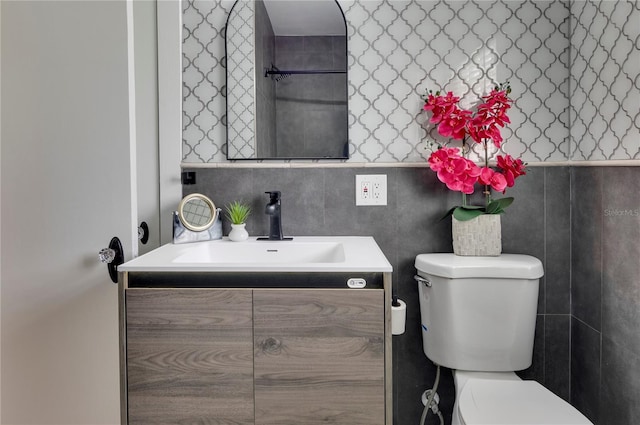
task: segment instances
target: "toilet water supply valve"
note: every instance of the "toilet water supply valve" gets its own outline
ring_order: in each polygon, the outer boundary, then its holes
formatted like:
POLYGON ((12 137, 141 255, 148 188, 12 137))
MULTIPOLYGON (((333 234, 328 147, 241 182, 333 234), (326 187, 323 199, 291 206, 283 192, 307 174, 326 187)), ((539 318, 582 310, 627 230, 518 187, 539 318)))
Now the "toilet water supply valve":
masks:
POLYGON ((439 397, 436 391, 438 387, 440 378, 440 365, 436 364, 436 375, 434 383, 433 388, 425 391, 422 396, 422 401, 424 408, 420 421, 420 425, 425 425, 427 415, 430 410, 439 417, 440 425, 444 425, 444 420, 443 416, 438 407, 439 397))
POLYGON ((424 391, 421 397, 422 402, 423 406, 425 406, 426 407, 428 400, 431 399, 430 408, 433 413, 436 414, 439 412, 438 403, 439 405, 439 396, 437 393, 433 393, 434 392, 430 389, 424 391), (434 395, 432 398, 431 396, 432 392, 434 395))

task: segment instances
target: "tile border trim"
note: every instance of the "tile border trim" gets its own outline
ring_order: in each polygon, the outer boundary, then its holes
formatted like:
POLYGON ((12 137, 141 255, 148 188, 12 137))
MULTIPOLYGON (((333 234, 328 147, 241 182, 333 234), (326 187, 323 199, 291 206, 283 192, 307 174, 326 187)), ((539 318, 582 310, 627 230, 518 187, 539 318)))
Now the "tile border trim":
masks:
MULTIPOLYGON (((428 162, 397 163, 383 162, 305 162, 246 162, 207 163, 198 163, 180 162, 181 169, 192 168, 202 169, 209 168, 287 168, 424 168, 428 167, 428 162)), ((599 161, 573 161, 551 162, 531 162, 527 163, 527 167, 549 167, 572 166, 576 167, 589 166, 621 166, 640 167, 640 160, 601 160, 599 161)))

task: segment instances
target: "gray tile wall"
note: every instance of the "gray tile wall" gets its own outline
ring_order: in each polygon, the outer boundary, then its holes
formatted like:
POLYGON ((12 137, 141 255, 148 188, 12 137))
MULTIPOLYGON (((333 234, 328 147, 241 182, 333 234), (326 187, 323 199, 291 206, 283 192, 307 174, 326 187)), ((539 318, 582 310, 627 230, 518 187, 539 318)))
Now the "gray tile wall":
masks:
POLYGON ((255 117, 256 133, 260 140, 256 145, 256 153, 259 158, 277 157, 276 140, 276 103, 275 94, 276 84, 274 79, 264 77, 265 69, 270 69, 275 60, 275 36, 263 1, 256 1, 255 6, 255 21, 256 43, 255 49, 256 63, 255 69, 256 105, 255 117))
MULTIPOLYGON (((342 158, 348 156, 347 74, 330 74, 292 75, 282 79, 276 83, 276 126, 278 157, 300 158, 317 157, 342 158)), ((303 37, 279 36, 276 39, 275 65, 281 70, 314 71, 324 70, 345 71, 347 67, 346 36, 307 36, 303 37)))
POLYGON ((572 223, 571 228, 572 272, 571 401, 597 424, 640 424, 640 290, 640 167, 600 167, 596 168, 576 168, 572 170, 572 223))
MULTIPOLYGON (((373 235, 393 266, 394 292, 408 304, 407 329, 405 334, 393 337, 394 377, 394 423, 400 425, 419 423, 422 407, 420 400, 422 392, 433 385, 435 369, 422 352, 417 286, 412 278, 415 273, 413 262, 417 254, 427 252, 452 252, 450 220, 439 221, 444 211, 461 201, 457 194, 447 190, 428 168, 404 168, 375 168, 375 174, 386 174, 388 179, 388 205, 384 207, 355 207, 355 175, 373 173, 362 168, 236 168, 184 169, 197 173, 197 184, 183 187, 185 193, 200 192, 210 196, 219 207, 237 199, 249 202, 254 211, 246 226, 251 235, 265 235, 268 228, 268 221, 263 211, 268 198, 263 192, 270 190, 282 190, 283 231, 289 235, 373 235)), ((569 399, 570 346, 569 335, 571 328, 569 299, 570 253, 569 233, 570 213, 570 169, 566 167, 535 167, 507 193, 517 198, 503 218, 503 251, 534 255, 544 262, 546 273, 541 283, 533 366, 522 372, 522 376, 537 379, 565 399, 569 399)), ((449 424, 454 396, 451 372, 445 368, 440 386, 441 406, 449 424)), ((224 222, 224 233, 228 234, 229 224, 224 222)))

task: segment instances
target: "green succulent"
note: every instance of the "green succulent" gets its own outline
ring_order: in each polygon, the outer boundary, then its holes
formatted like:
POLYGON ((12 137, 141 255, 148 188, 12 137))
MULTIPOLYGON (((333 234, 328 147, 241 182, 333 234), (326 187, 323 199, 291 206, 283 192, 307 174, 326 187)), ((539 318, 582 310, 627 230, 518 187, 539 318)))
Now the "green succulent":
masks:
POLYGON ((232 224, 240 224, 245 223, 247 219, 251 213, 251 208, 246 204, 242 202, 238 201, 233 201, 225 207, 226 211, 226 217, 230 220, 232 224))

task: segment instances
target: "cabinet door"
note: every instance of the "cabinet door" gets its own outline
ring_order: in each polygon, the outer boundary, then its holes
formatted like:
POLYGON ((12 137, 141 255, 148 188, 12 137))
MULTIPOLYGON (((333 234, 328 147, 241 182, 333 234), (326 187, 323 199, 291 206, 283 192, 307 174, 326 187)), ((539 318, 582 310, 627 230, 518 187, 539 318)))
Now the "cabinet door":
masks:
POLYGON ((128 424, 254 424, 253 381, 252 295, 249 290, 187 289, 127 289, 126 294, 126 340, 128 403, 128 424))
POLYGON ((384 370, 384 290, 254 290, 254 362, 256 425, 307 425, 320 424, 367 425, 384 424, 385 417, 384 370))

